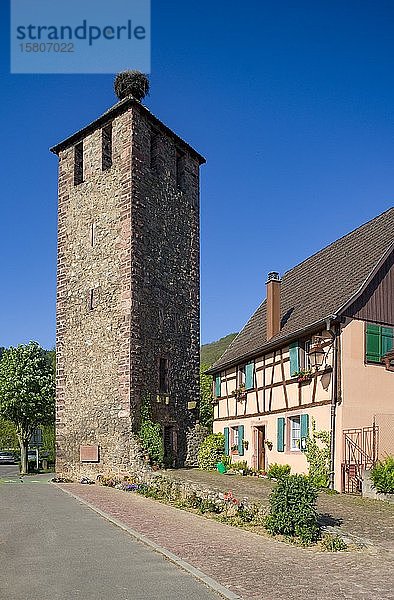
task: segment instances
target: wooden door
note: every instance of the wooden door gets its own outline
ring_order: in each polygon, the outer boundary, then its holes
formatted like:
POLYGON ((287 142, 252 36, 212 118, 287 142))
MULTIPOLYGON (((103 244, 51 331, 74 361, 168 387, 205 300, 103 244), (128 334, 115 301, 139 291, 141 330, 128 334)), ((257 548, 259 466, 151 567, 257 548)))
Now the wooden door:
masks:
POLYGON ((165 425, 163 433, 164 453, 164 463, 165 467, 170 468, 177 466, 178 442, 178 438, 176 428, 172 425, 165 425))
POLYGON ((265 471, 266 464, 265 447, 265 426, 258 426, 257 429, 257 466, 259 470, 265 471))

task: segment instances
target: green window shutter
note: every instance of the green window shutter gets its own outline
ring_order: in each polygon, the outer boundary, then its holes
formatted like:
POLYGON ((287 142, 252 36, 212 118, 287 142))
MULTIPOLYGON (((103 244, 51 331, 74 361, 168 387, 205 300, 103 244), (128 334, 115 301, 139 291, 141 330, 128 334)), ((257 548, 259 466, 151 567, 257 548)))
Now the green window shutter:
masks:
POLYGON ((381 327, 378 325, 368 323, 366 329, 366 360, 370 362, 375 362, 379 363, 381 359, 382 352, 381 343, 381 327))
POLYGON ((238 454, 239 456, 243 456, 244 454, 244 447, 243 443, 244 437, 244 427, 243 425, 239 425, 238 428, 238 454))
POLYGON ((221 397, 221 375, 220 374, 215 376, 215 397, 221 397))
POLYGON ((230 450, 229 441, 229 429, 230 428, 226 427, 224 429, 224 436, 225 440, 224 449, 224 453, 225 455, 229 455, 230 450))
POLYGON ((277 419, 277 451, 280 452, 284 452, 285 434, 285 418, 281 417, 277 419))
POLYGON ((254 362, 252 362, 245 365, 245 387, 246 389, 250 389, 254 388, 254 362))
POLYGON ((307 414, 302 414, 300 420, 300 436, 301 438, 300 443, 301 449, 304 453, 306 450, 306 439, 308 438, 309 432, 309 415, 307 414))
POLYGON ((299 345, 298 341, 294 342, 289 345, 290 369, 290 376, 292 377, 294 373, 299 371, 300 370, 299 359, 299 345))
POLYGON ((381 351, 381 355, 384 356, 387 352, 393 348, 393 328, 389 327, 384 327, 382 326, 381 330, 382 336, 381 351))

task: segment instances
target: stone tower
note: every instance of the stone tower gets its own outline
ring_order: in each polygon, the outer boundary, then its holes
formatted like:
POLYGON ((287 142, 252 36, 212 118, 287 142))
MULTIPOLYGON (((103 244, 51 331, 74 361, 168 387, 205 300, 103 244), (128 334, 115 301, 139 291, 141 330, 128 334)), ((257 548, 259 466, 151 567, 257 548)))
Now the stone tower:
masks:
POLYGON ((59 159, 57 331, 57 471, 92 474, 115 468, 131 467, 138 457, 134 434, 138 430, 142 402, 150 404, 153 419, 162 425, 167 464, 182 464, 186 453, 186 433, 194 421, 193 404, 198 398, 199 344, 199 168, 205 159, 153 115, 144 105, 130 96, 116 104, 97 119, 53 148, 59 159))

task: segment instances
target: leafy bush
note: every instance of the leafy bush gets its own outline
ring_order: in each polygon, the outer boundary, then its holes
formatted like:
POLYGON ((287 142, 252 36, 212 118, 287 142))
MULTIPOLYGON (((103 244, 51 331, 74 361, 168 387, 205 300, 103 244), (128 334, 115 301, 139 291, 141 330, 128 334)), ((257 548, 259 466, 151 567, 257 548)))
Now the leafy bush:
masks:
POLYGON ((348 549, 347 545, 342 538, 338 535, 325 534, 322 538, 321 543, 323 549, 327 551, 334 552, 343 551, 348 549))
POLYGON ((248 464, 247 466, 247 461, 240 461, 236 462, 232 462, 230 465, 230 468, 235 471, 239 471, 241 470, 246 472, 249 471, 248 464))
POLYGON ((73 480, 66 476, 62 475, 57 475, 51 479, 52 482, 57 483, 73 483, 73 480))
POLYGON ((221 461, 224 453, 224 449, 225 441, 223 433, 215 433, 207 436, 201 445, 198 454, 198 465, 200 469, 207 470, 212 470, 216 468, 216 464, 221 461))
POLYGON ((267 472, 267 477, 270 479, 275 479, 279 481, 280 480, 290 475, 291 467, 287 464, 283 465, 276 463, 274 463, 269 466, 269 468, 267 472))
POLYGON ((330 432, 326 431, 316 431, 315 419, 312 419, 311 435, 306 439, 306 450, 305 455, 309 465, 309 469, 308 474, 314 485, 318 488, 328 488, 329 484, 330 462, 330 432))
POLYGON ((266 528, 273 534, 281 534, 298 539, 302 544, 306 545, 311 543, 317 539, 319 532, 316 509, 317 491, 308 477, 301 475, 289 475, 279 480, 269 499, 270 503, 270 510, 266 520, 266 528))
POLYGON ((371 471, 371 476, 374 486, 379 493, 383 493, 394 494, 394 456, 389 456, 383 461, 378 461, 371 471))
POLYGON ((164 456, 164 449, 162 436, 162 432, 160 424, 154 422, 149 419, 147 419, 142 422, 139 434, 141 445, 148 454, 150 459, 153 464, 162 465, 164 456))
POLYGON ((225 455, 224 454, 221 458, 221 462, 225 465, 227 469, 231 469, 232 467, 232 460, 231 456, 225 455))
POLYGON ((161 424, 154 423, 151 417, 149 396, 143 399, 141 410, 141 423, 138 435, 141 445, 146 452, 148 453, 151 463, 161 466, 163 464, 164 454, 164 448, 161 424))

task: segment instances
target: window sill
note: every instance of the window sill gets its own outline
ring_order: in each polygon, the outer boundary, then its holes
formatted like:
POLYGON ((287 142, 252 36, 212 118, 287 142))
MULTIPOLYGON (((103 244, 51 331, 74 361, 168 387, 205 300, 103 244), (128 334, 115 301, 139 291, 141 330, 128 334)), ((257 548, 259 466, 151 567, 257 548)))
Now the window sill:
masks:
POLYGON ((364 362, 365 367, 366 366, 380 366, 384 368, 385 368, 385 364, 383 362, 379 361, 374 361, 368 360, 364 362))

